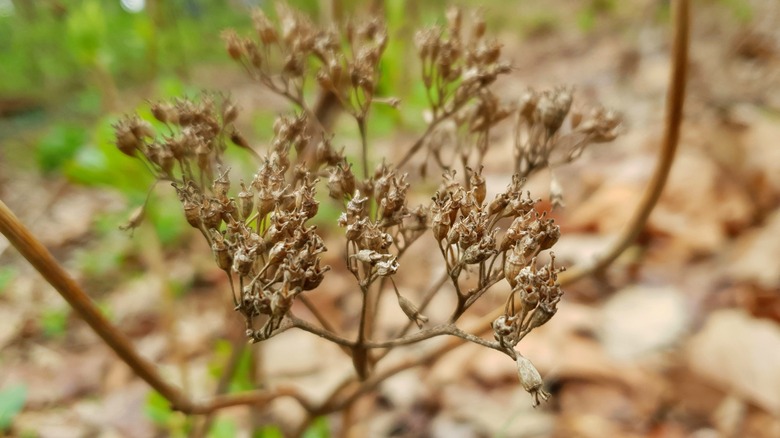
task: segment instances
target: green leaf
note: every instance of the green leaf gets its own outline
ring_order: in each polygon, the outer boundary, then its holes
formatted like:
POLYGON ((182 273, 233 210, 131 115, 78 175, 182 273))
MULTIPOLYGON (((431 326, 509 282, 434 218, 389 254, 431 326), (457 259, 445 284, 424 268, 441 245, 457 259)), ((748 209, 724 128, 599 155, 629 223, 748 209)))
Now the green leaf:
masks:
POLYGON ((23 409, 27 396, 27 387, 23 384, 18 384, 6 388, 0 391, 0 431, 5 431, 10 427, 15 416, 23 409))

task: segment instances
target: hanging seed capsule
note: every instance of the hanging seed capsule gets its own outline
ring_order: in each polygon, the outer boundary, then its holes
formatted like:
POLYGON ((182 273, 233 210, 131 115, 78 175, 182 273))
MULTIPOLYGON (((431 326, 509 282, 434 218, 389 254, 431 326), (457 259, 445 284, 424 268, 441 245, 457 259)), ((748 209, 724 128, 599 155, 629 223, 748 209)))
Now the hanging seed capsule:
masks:
POLYGON ((540 403, 540 398, 546 401, 551 396, 543 388, 543 381, 538 371, 532 363, 526 358, 519 354, 517 354, 517 360, 516 358, 519 379, 523 387, 533 398, 532 406, 537 407, 540 403))
POLYGON ((424 323, 428 322, 428 318, 420 313, 416 306, 412 302, 406 298, 399 294, 398 297, 398 302, 400 307, 407 317, 416 324, 418 328, 422 329, 424 323))

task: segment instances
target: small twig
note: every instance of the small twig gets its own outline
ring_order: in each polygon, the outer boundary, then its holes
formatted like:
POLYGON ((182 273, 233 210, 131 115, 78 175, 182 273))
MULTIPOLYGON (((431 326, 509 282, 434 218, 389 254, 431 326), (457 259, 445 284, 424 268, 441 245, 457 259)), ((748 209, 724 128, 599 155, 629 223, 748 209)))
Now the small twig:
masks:
POLYGON ((69 275, 47 250, 18 219, 4 203, 0 200, 0 231, 21 254, 63 297, 77 313, 136 374, 149 384, 172 404, 173 408, 191 413, 196 407, 180 390, 163 379, 154 365, 138 353, 129 339, 109 322, 89 297, 69 275))
POLYGON ((290 321, 293 327, 296 327, 311 333, 335 343, 339 345, 351 348, 355 348, 357 343, 344 338, 343 338, 330 331, 321 329, 313 325, 306 321, 296 317, 292 313, 288 313, 287 317, 290 321))

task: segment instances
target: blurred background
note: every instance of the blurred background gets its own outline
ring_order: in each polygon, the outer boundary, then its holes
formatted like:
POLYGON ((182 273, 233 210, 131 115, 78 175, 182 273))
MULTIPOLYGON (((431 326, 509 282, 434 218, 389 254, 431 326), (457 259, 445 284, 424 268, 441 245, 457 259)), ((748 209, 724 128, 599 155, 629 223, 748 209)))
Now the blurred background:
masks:
MULTIPOLYGON (((467 345, 439 359, 433 366, 400 373, 380 386, 356 432, 364 436, 507 437, 780 437, 780 54, 780 2, 773 0, 696 0, 693 4, 688 90, 681 143, 665 193, 640 238, 604 275, 571 284, 555 318, 519 344, 520 350, 538 366, 554 397, 536 410, 518 383, 514 364, 501 354, 467 345)), ((252 32, 250 9, 260 7, 274 17, 273 3, 264 1, 150 0, 0 0, 0 198, 30 227, 144 355, 159 364, 165 375, 194 395, 206 397, 213 389, 243 329, 232 311, 224 274, 213 264, 210 250, 184 221, 171 189, 160 185, 150 198, 147 218, 132 234, 118 229, 147 197, 152 175, 115 149, 111 125, 127 112, 149 117, 149 102, 212 90, 231 95, 243 112, 238 125, 259 149, 271 139, 274 118, 291 107, 255 83, 226 55, 220 33, 229 26, 243 35, 252 32)), ((497 86, 507 100, 517 98, 528 86, 540 90, 566 84, 575 88, 575 104, 602 104, 623 114, 624 133, 616 142, 592 147, 578 162, 556 170, 567 205, 555 215, 563 234, 555 253, 567 266, 584 262, 605 249, 627 222, 649 178, 662 132, 671 29, 670 2, 654 0, 463 1, 456 4, 481 11, 514 68, 497 86)), ((0 433, 12 436, 188 436, 193 420, 173 411, 105 347, 50 286, 0 236, 0 433)), ((369 133, 374 159, 396 156, 420 134, 426 102, 412 39, 415 28, 443 21, 449 1, 375 0, 301 0, 288 2, 322 23, 378 12, 386 19, 391 40, 383 60, 380 94, 402 98, 401 110, 379 106, 372 112, 369 133)), ((319 396, 351 366, 340 350, 305 333, 287 333, 264 344, 261 354, 244 353, 230 391, 254 388, 260 373, 271 382, 289 382, 319 396)), ((303 414, 282 400, 260 414, 241 407, 219 411, 208 436, 279 436, 303 414)), ((506 159, 513 130, 508 126, 496 133, 485 171, 495 191, 505 186, 512 169, 506 159)), ((336 299, 350 279, 333 279, 315 300, 338 319, 351 311, 336 299)), ((343 117, 335 127, 337 143, 355 148, 358 132, 353 122, 343 117)), ((338 238, 338 209, 323 201, 320 228, 338 238)), ((340 429, 338 416, 320 418, 306 434, 325 437, 340 429)), ((426 289, 437 267, 421 259, 418 278, 402 287, 426 289)), ((254 169, 243 153, 233 153, 234 172, 250 179, 254 169)), ((528 182, 534 196, 547 197, 549 174, 528 182)), ((332 251, 330 264, 338 263, 339 251, 332 251)))

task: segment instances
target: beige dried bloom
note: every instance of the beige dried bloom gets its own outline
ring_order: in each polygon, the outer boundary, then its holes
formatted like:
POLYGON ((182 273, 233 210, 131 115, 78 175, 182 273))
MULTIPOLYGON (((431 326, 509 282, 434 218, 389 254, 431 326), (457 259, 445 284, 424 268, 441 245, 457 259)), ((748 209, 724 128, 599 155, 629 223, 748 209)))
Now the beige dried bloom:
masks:
POLYGON ((533 398, 533 406, 535 407, 540 404, 540 399, 547 401, 551 395, 543 388, 543 382, 539 373, 531 361, 519 354, 517 354, 517 358, 516 360, 519 379, 523 387, 533 398))

